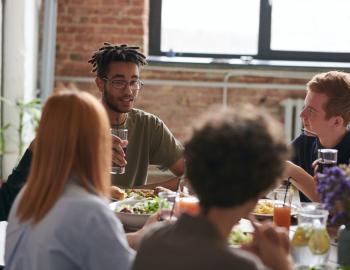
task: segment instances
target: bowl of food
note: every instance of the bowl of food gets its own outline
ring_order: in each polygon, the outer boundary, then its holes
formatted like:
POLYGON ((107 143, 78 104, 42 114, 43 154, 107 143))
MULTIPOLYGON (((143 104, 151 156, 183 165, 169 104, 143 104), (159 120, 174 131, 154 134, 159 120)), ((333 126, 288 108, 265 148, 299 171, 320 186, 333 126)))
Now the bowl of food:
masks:
POLYGON ((158 211, 160 206, 160 200, 157 194, 157 190, 149 189, 125 189, 125 195, 123 199, 110 203, 110 207, 112 211, 114 211, 125 227, 131 229, 137 229, 142 227, 145 223, 149 216, 158 211))
POLYGON ((139 200, 130 198, 123 200, 110 203, 110 208, 114 211, 125 227, 136 228, 134 229, 140 228, 144 225, 149 216, 153 213, 148 206, 147 200, 139 200))
POLYGON ((245 219, 241 219, 237 225, 235 225, 230 233, 228 238, 228 242, 229 246, 234 247, 234 248, 239 247, 242 245, 250 243, 253 239, 253 233, 254 229, 249 220, 245 219))

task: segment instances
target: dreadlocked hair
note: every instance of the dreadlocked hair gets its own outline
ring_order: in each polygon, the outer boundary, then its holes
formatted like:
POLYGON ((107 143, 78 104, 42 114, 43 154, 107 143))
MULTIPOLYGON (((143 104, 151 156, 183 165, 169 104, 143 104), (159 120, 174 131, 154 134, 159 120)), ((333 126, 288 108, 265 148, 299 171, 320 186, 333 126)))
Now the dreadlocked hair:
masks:
POLYGON ((105 42, 103 47, 99 48, 99 51, 94 52, 88 63, 92 64, 92 72, 97 72, 97 77, 103 77, 106 75, 109 64, 114 61, 126 62, 130 62, 134 63, 139 66, 147 65, 146 57, 141 53, 137 51, 141 48, 137 46, 130 46, 130 47, 126 44, 118 45, 105 42))

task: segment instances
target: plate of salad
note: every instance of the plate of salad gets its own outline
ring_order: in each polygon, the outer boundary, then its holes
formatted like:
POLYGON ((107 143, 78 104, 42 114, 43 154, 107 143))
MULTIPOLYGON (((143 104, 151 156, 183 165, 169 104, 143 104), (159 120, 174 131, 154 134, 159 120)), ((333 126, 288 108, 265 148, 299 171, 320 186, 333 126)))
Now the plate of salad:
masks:
POLYGON ((244 244, 247 244, 253 240, 253 232, 254 230, 252 226, 250 221, 246 219, 241 219, 237 225, 235 225, 229 235, 228 240, 228 244, 232 247, 239 247, 244 244))
POLYGON ((157 212, 159 209, 159 199, 156 195, 155 197, 145 197, 135 198, 133 197, 118 201, 110 204, 110 208, 114 211, 121 221, 123 225, 129 228, 136 228, 134 229, 140 228, 143 226, 150 215, 157 212))

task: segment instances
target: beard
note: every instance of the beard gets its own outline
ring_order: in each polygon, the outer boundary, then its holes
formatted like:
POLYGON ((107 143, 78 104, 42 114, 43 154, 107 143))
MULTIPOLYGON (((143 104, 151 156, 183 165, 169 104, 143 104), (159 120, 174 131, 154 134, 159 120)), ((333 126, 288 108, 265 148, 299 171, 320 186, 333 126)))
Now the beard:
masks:
POLYGON ((117 102, 113 102, 113 100, 110 96, 108 91, 105 86, 104 88, 103 95, 103 99, 108 108, 113 111, 117 113, 125 113, 129 112, 132 108, 128 109, 123 109, 118 106, 117 102))

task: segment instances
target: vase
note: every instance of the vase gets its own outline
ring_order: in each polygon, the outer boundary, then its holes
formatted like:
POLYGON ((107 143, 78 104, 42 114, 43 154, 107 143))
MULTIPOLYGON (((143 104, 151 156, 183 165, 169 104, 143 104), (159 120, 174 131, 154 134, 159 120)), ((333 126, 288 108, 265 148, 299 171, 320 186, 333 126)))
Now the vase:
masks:
POLYGON ((338 264, 342 266, 350 266, 350 227, 341 226, 338 233, 338 264))

